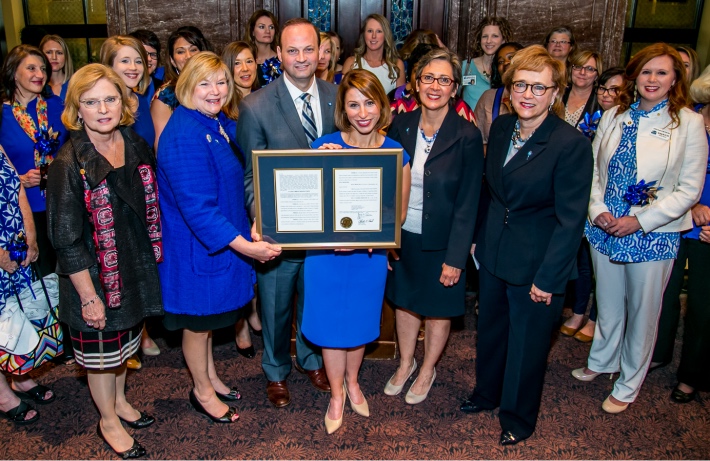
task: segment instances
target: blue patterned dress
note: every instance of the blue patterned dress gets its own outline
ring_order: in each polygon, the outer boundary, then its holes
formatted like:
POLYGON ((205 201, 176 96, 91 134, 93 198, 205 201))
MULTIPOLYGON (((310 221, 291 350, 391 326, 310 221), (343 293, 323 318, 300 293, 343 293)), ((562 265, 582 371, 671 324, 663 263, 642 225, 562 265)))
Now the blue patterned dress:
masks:
MULTIPOLYGON (((24 225, 19 203, 20 180, 18 175, 7 159, 4 151, 0 146, 0 248, 6 250, 17 234, 24 231, 24 225)), ((20 267, 12 275, 0 268, 0 310, 5 307, 5 303, 7 298, 14 296, 14 290, 21 291, 27 286, 31 275, 30 267, 20 267)))
MULTIPOLYGON (((642 229, 624 237, 610 236, 600 228, 587 222, 585 226, 585 235, 594 249, 609 257, 611 261, 626 263, 634 263, 672 259, 677 257, 680 240, 680 232, 650 232, 645 235, 642 229)), ((614 217, 620 217, 628 214, 629 203, 623 197, 629 186, 635 185, 642 179, 648 183, 662 178, 637 178, 637 157, 636 144, 640 117, 647 118, 652 114, 666 107, 668 101, 664 100, 649 111, 638 110, 639 102, 632 104, 630 115, 633 123, 624 125, 620 142, 608 165, 608 179, 603 201, 614 217)))

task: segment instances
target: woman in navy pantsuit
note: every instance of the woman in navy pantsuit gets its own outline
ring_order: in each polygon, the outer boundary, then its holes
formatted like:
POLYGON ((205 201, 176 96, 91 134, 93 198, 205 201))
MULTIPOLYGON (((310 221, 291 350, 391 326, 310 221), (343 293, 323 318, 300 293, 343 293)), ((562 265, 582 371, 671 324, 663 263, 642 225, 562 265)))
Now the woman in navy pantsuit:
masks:
POLYGON ((500 444, 509 446, 529 437, 535 429, 551 336, 562 309, 565 286, 573 271, 589 198, 593 168, 591 146, 584 136, 557 116, 562 109, 561 94, 565 87, 564 67, 540 46, 532 46, 517 52, 504 76, 504 84, 509 88, 515 114, 499 116, 491 126, 487 154, 486 177, 490 194, 490 202, 477 234, 475 255, 481 266, 476 374, 477 384, 472 396, 461 405, 461 411, 473 413, 500 407, 499 416, 502 429, 500 444))

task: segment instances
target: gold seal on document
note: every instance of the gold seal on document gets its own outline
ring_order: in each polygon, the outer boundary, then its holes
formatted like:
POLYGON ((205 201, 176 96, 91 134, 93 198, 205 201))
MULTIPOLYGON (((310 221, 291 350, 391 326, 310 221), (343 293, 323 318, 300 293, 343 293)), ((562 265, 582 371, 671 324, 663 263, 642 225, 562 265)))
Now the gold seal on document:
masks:
POLYGON ((346 229, 348 229, 352 226, 353 222, 351 218, 349 217, 343 217, 340 222, 341 226, 346 229))

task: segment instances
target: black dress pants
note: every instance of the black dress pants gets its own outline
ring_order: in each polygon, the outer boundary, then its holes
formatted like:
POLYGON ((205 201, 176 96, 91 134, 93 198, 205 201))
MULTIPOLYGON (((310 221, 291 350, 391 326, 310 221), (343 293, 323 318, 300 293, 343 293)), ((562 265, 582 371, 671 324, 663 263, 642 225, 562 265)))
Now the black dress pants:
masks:
POLYGON ((707 365, 710 354, 710 245, 695 239, 681 238, 678 256, 674 264, 669 282, 665 290, 659 323, 657 339, 652 361, 667 363, 672 361, 675 340, 680 317, 680 302, 679 298, 682 288, 686 262, 688 263, 688 292, 682 351, 677 377, 679 381, 699 390, 710 391, 710 369, 707 365))
POLYGON ((520 437, 527 438, 534 432, 538 415, 552 334, 561 314, 564 298, 563 294, 554 295, 550 306, 532 301, 529 294, 531 285, 512 285, 490 273, 485 267, 481 266, 476 373, 476 386, 473 396, 474 401, 484 408, 500 407, 499 416, 502 431, 511 431, 520 437))

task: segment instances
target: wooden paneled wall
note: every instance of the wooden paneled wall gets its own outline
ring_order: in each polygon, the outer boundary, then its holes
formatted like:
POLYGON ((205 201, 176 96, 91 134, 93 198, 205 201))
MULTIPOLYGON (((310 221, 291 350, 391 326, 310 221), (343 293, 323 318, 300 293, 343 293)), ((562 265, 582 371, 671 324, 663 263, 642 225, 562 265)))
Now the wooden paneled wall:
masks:
MULTIPOLYGON (((620 57, 627 0, 414 0, 413 28, 428 28, 434 30, 451 49, 463 56, 470 52, 476 25, 486 15, 507 16, 514 30, 515 39, 523 44, 540 43, 552 25, 566 24, 574 29, 580 48, 600 50, 606 62, 616 64, 620 57)), ((226 43, 243 37, 246 21, 255 10, 263 8, 274 12, 281 22, 293 17, 307 17, 309 0, 106 0, 109 34, 125 33, 138 28, 147 28, 155 31, 164 43, 171 32, 179 26, 190 24, 200 27, 219 52, 226 43)), ((333 0, 331 14, 333 29, 338 31, 344 39, 345 56, 354 48, 362 18, 373 12, 387 15, 391 8, 391 0, 333 0)))
POLYGON ((473 40, 473 34, 480 19, 488 15, 502 16, 507 18, 512 26, 515 40, 525 45, 542 42, 550 29, 559 25, 568 25, 573 29, 579 48, 600 51, 606 63, 618 64, 620 58, 627 4, 627 0, 450 0, 450 19, 447 38, 448 42, 457 44, 457 53, 463 56, 470 52, 473 40))

